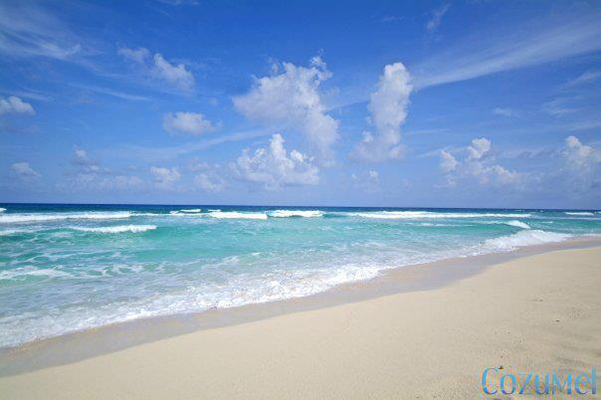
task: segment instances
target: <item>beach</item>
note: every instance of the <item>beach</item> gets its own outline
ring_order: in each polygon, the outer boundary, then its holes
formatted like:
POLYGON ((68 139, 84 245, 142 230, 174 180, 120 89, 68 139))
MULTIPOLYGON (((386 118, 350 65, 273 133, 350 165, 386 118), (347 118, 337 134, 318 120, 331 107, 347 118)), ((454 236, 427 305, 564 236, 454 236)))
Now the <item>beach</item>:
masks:
POLYGON ((601 364, 601 295, 598 289, 601 283, 601 247, 586 248, 559 250, 519 258, 493 265, 474 275, 428 290, 410 291, 322 308, 286 314, 251 322, 198 331, 151 342, 67 364, 38 369, 0 378, 0 397, 8 399, 59 398, 63 399, 124 398, 467 398, 483 396, 481 381, 485 368, 498 368, 489 380, 492 389, 502 373, 573 373, 590 371, 601 364))

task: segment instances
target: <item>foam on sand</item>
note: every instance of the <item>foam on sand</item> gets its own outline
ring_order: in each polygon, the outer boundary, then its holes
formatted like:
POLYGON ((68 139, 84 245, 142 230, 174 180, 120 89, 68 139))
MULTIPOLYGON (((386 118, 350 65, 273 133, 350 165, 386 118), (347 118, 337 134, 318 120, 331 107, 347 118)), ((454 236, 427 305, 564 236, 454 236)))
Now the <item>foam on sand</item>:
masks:
POLYGON ((217 211, 208 213, 209 216, 213 218, 226 219, 268 219, 267 214, 261 213, 256 213, 234 212, 226 212, 217 211))
POLYGON ((155 225, 125 225, 121 226, 101 227, 73 227, 71 228, 79 231, 101 233, 119 233, 128 232, 135 233, 144 232, 149 230, 153 230, 157 228, 155 225))
POLYGON ((274 210, 276 211, 271 211, 267 214, 271 217, 283 218, 290 217, 320 217, 324 214, 318 210, 274 210))
POLYGON ((0 223, 38 222, 42 222, 59 220, 74 219, 119 219, 130 218, 133 214, 130 212, 86 212, 82 213, 64 213, 44 214, 40 213, 22 214, 10 214, 0 215, 0 223))

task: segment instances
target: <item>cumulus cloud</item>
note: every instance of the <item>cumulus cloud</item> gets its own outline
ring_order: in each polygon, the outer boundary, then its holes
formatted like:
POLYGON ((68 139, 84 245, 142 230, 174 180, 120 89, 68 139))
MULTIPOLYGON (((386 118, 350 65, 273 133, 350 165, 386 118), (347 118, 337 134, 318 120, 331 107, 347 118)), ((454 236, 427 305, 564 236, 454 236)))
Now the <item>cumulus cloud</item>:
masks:
POLYGON ((283 186, 306 185, 313 185, 319 183, 319 169, 313 165, 313 159, 306 156, 296 150, 292 150, 289 155, 284 147, 284 138, 279 134, 274 134, 271 138, 268 148, 259 148, 252 155, 248 149, 244 149, 242 154, 230 167, 235 177, 242 180, 263 186, 266 190, 278 190, 283 186))
POLYGON ((467 181, 475 179, 477 183, 481 185, 508 186, 518 189, 526 188, 528 183, 532 183, 535 177, 525 173, 510 170, 503 166, 495 163, 494 157, 487 156, 491 149, 491 141, 485 138, 476 138, 472 140, 470 145, 458 151, 464 155, 463 159, 459 160, 452 154, 444 150, 439 151, 440 162, 439 166, 445 174, 445 183, 443 186, 451 187, 456 186, 461 179, 467 181))
POLYGON ((214 131, 218 127, 204 117, 201 113, 185 112, 177 112, 175 113, 168 113, 164 115, 163 122, 163 128, 168 132, 174 134, 184 134, 196 136, 208 132, 214 131))
POLYGON ((18 162, 20 163, 15 163, 10 166, 10 169, 13 175, 21 179, 27 180, 37 178, 38 178, 42 175, 36 171, 30 166, 28 162, 18 162))
POLYGON ((152 55, 148 49, 144 48, 133 49, 125 48, 120 48, 119 52, 122 56, 140 67, 143 73, 153 78, 161 80, 167 83, 171 86, 183 92, 188 93, 194 91, 195 79, 192 73, 188 70, 184 64, 173 64, 168 61, 159 53, 152 55))
POLYGON ((248 118, 271 127, 297 130, 304 134, 317 149, 323 162, 328 163, 333 162, 334 154, 331 147, 337 140, 339 136, 338 131, 339 122, 325 112, 325 107, 320 96, 319 89, 320 84, 331 76, 322 59, 314 56, 308 68, 288 63, 283 63, 283 70, 280 74, 277 67, 274 75, 256 79, 255 84, 247 94, 233 98, 234 105, 238 111, 248 118))
POLYGON ((17 114, 34 115, 35 111, 32 105, 15 96, 11 96, 7 98, 0 97, 0 115, 12 113, 17 114))
POLYGON ((433 11, 430 18, 426 24, 426 28, 428 32, 433 33, 437 30, 441 22, 443 17, 448 11, 450 7, 450 3, 444 3, 439 7, 434 10, 433 11))
POLYGON ((371 94, 370 101, 368 107, 371 117, 371 121, 376 129, 376 135, 365 131, 363 140, 356 146, 352 155, 361 160, 372 162, 381 162, 391 159, 397 159, 402 155, 403 147, 400 143, 401 139, 400 128, 407 116, 407 110, 409 103, 409 97, 413 88, 410 82, 410 75, 402 63, 399 62, 385 66, 383 75, 381 75, 375 92, 371 94))
POLYGON ((590 146, 582 144, 578 138, 574 136, 568 136, 565 141, 565 147, 563 151, 563 154, 569 167, 576 171, 583 172, 589 172, 601 162, 601 151, 598 150, 590 146))
POLYGON ((154 167, 154 166, 149 169, 154 178, 157 187, 164 189, 171 189, 176 182, 180 180, 181 175, 178 168, 174 167, 170 169, 165 167, 154 167))
POLYGON ((222 191, 225 187, 225 182, 222 178, 215 176, 211 177, 206 173, 201 173, 194 178, 194 182, 203 190, 207 192, 211 192, 213 193, 222 191))
POLYGON ((484 138, 477 138, 472 140, 471 145, 467 147, 468 160, 479 160, 490 150, 491 146, 491 142, 484 138))
POLYGON ((569 186, 578 191, 583 190, 588 190, 595 185, 599 185, 599 169, 601 165, 601 150, 592 147, 584 144, 575 136, 570 136, 566 138, 564 147, 561 152, 565 162, 565 168, 564 172, 569 180, 569 186))
POLYGON ((447 173, 455 170, 458 164, 458 162, 455 157, 451 154, 444 150, 440 150, 439 154, 440 158, 440 167, 443 172, 447 173))

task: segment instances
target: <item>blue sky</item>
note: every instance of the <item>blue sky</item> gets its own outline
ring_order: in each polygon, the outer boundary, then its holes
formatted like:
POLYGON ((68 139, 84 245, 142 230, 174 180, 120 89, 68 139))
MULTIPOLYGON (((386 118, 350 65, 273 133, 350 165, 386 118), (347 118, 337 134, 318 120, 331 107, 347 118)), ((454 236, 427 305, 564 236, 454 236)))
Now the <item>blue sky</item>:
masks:
POLYGON ((594 1, 447 1, 419 2, 225 1, 162 0, 99 2, 67 1, 37 2, 0 0, 0 202, 53 202, 384 206, 600 208, 601 191, 601 3, 594 1))

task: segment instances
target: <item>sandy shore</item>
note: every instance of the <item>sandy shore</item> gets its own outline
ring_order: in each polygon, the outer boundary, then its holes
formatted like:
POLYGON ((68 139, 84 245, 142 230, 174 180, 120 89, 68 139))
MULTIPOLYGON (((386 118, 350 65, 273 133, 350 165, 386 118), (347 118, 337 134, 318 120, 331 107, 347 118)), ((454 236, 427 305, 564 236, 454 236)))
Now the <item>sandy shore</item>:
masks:
POLYGON ((153 342, 73 363, 0 378, 0 398, 28 399, 165 398, 471 398, 483 395, 480 382, 483 370, 492 367, 515 373, 564 373, 590 370, 601 365, 601 246, 587 249, 563 250, 521 258, 493 266, 478 274, 438 289, 402 293, 326 308, 295 313, 243 324, 205 330, 153 342))

